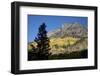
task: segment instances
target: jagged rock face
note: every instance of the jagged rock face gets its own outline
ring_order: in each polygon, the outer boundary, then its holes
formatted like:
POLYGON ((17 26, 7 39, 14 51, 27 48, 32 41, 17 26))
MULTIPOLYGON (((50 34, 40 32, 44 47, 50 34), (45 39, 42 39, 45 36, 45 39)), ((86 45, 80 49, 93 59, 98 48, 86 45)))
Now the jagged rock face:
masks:
POLYGON ((50 39, 55 38, 61 38, 61 39, 65 38, 70 37, 78 39, 78 40, 74 45, 66 46, 66 48, 62 48, 65 50, 54 50, 56 51, 52 50, 51 49, 52 54, 58 54, 67 52, 71 53, 69 52, 80 51, 86 49, 87 49, 88 45, 88 40, 87 42, 88 38, 88 32, 87 28, 82 25, 78 23, 64 23, 66 24, 62 24, 61 28, 59 28, 55 30, 48 33, 48 36, 50 39))
POLYGON ((48 37, 55 37, 53 38, 58 37, 66 37, 70 36, 75 37, 87 37, 87 30, 88 32, 87 28, 82 26, 81 24, 77 23, 67 23, 63 24, 61 28, 57 29, 54 31, 48 33, 48 37))

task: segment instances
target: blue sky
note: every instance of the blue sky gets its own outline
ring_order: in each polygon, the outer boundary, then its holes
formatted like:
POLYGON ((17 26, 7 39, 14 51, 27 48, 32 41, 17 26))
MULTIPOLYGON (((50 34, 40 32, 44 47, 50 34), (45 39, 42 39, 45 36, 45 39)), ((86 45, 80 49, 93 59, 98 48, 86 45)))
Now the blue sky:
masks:
POLYGON ((57 16, 43 15, 28 15, 28 42, 30 42, 34 40, 34 39, 37 35, 39 26, 44 22, 46 24, 47 28, 46 29, 48 32, 56 29, 61 27, 62 24, 67 23, 73 23, 77 22, 84 26, 87 26, 88 22, 88 18, 87 17, 83 17, 71 16, 57 16))

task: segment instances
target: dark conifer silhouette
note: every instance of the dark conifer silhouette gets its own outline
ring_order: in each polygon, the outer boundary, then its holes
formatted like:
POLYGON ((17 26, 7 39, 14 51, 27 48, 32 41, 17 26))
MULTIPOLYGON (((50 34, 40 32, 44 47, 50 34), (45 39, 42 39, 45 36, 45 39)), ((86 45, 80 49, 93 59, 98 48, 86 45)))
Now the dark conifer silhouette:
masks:
POLYGON ((50 51, 49 38, 47 36, 46 26, 44 22, 42 25, 40 25, 37 36, 34 41, 37 43, 37 50, 35 51, 38 51, 37 56, 38 61, 39 60, 43 60, 48 59, 49 54, 50 56, 49 49, 50 51))

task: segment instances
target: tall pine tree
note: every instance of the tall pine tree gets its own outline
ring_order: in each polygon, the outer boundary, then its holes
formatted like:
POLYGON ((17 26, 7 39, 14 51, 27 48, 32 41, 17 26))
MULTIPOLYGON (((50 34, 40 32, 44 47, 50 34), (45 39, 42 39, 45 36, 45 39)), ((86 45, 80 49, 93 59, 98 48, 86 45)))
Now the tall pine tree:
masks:
POLYGON ((36 59, 41 60, 45 60, 46 59, 47 60, 50 54, 49 51, 50 50, 49 39, 47 36, 46 26, 44 22, 42 25, 40 25, 37 36, 34 41, 37 43, 37 52, 38 50, 37 56, 38 58, 36 59))

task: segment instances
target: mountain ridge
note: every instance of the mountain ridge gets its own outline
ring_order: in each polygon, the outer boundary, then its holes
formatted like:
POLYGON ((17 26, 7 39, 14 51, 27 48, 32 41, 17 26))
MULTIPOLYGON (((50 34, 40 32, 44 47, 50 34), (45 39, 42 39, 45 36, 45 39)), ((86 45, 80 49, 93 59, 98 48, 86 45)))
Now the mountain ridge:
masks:
POLYGON ((61 28, 59 28, 53 31, 49 32, 48 33, 48 37, 63 37, 67 36, 80 37, 87 37, 87 31, 88 31, 86 27, 85 27, 79 23, 75 22, 76 23, 66 23, 62 24, 61 28))

